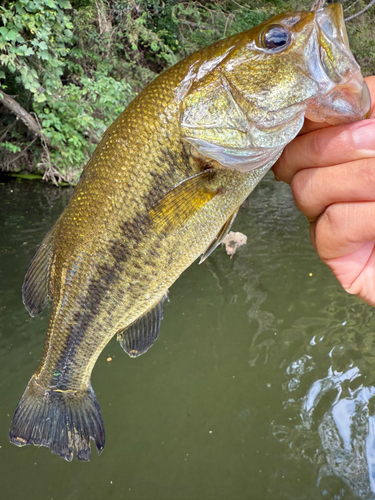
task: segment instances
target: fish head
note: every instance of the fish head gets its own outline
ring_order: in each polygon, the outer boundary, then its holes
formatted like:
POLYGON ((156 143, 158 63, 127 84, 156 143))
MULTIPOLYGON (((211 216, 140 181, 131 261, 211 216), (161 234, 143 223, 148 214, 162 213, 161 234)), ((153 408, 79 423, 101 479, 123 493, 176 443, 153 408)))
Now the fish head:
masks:
POLYGON ((302 127, 305 118, 335 125, 364 119, 371 108, 370 94, 359 67, 350 49, 341 4, 333 4, 310 12, 292 12, 280 14, 249 30, 203 50, 178 88, 176 94, 181 101, 181 135, 200 155, 216 161, 222 166, 245 172, 274 163, 284 148, 298 133, 302 127))

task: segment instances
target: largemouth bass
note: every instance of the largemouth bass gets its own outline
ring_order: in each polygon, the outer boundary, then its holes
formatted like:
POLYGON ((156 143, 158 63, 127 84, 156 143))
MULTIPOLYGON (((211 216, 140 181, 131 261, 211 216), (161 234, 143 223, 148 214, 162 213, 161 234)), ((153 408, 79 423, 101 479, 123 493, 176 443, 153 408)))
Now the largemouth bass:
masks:
POLYGON ((145 353, 158 336, 167 291, 180 274, 200 256, 204 259, 213 251, 231 225, 240 206, 280 155, 283 149, 300 131, 305 117, 335 124, 363 119, 370 108, 369 93, 349 47, 340 4, 310 11, 279 14, 254 28, 216 43, 193 54, 166 71, 146 87, 108 129, 84 171, 69 204, 40 246, 26 275, 23 287, 23 301, 31 316, 36 316, 51 299, 52 312, 40 365, 30 380, 15 412, 10 429, 10 441, 19 446, 31 444, 50 447, 53 452, 70 461, 75 453, 79 460, 89 460, 91 438, 100 454, 105 444, 104 428, 98 403, 90 382, 91 373, 98 357, 115 333, 124 349, 132 357, 145 353))

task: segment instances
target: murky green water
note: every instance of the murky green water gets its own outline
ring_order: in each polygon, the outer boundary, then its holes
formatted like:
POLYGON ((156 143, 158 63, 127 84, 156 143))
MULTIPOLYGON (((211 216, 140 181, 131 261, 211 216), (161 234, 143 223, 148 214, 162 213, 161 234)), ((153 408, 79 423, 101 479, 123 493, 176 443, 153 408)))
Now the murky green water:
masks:
POLYGON ((343 292, 311 248, 305 219, 294 207, 287 187, 268 176, 242 208, 234 229, 248 235, 248 243, 231 260, 220 248, 201 267, 194 263, 172 287, 160 336, 154 347, 143 357, 133 360, 126 356, 114 339, 105 349, 93 372, 93 386, 100 402, 106 430, 106 449, 100 458, 94 449, 90 463, 67 463, 47 450, 30 447, 19 449, 8 443, 8 428, 12 414, 28 380, 38 363, 48 319, 48 311, 32 320, 21 303, 21 286, 24 274, 36 247, 68 201, 71 192, 34 182, 1 180, 0 191, 0 500, 102 500, 106 499, 169 500, 193 500, 370 499, 375 491, 375 375, 374 350, 375 310, 343 292))

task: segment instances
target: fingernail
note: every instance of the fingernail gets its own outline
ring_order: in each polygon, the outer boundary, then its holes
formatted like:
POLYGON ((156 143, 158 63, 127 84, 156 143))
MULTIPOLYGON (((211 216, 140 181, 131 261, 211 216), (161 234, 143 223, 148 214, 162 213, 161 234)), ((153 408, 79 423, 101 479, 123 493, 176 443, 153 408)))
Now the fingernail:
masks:
POLYGON ((370 121, 366 122, 358 128, 354 130, 353 135, 353 139, 355 144, 358 149, 365 150, 375 150, 375 120, 370 121))

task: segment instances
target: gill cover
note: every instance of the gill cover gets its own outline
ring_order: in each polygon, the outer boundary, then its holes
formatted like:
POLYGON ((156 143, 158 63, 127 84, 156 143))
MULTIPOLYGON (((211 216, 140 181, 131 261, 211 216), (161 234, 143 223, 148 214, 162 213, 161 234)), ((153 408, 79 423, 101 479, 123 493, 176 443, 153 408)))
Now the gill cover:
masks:
POLYGON ((349 48, 341 5, 335 4, 313 12, 285 13, 274 17, 259 26, 233 38, 233 46, 224 54, 209 61, 201 61, 193 65, 178 90, 181 101, 181 132, 183 139, 192 145, 200 155, 217 162, 222 166, 246 172, 274 163, 284 148, 298 133, 302 127, 305 116, 315 121, 326 121, 331 124, 346 123, 364 118, 370 106, 369 93, 358 66, 349 48))

